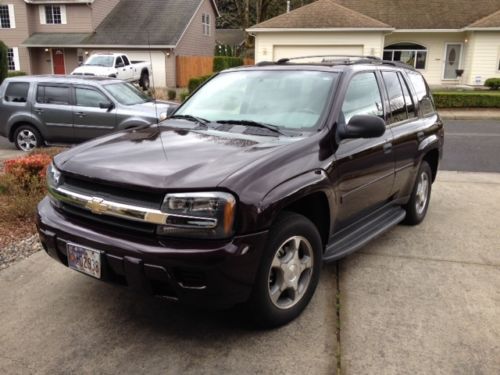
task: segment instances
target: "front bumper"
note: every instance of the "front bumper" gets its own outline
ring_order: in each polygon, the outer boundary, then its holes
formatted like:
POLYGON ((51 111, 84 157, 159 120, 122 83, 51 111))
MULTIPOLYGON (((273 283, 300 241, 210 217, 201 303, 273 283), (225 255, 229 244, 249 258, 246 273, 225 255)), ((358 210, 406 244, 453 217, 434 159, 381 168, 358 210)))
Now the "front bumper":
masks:
POLYGON ((53 258, 68 266, 66 247, 69 242, 103 251, 101 280, 126 285, 136 290, 189 304, 222 307, 230 306, 248 300, 250 295, 267 237, 267 231, 238 237, 224 241, 164 239, 120 233, 96 224, 92 225, 74 218, 69 218, 54 208, 48 196, 38 204, 37 226, 41 242, 46 252, 53 258))

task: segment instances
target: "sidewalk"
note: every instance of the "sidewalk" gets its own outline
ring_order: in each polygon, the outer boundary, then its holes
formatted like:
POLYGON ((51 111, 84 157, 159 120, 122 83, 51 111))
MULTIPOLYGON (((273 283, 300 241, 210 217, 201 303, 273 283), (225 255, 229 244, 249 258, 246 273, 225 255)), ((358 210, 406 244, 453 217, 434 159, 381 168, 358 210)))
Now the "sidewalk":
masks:
POLYGON ((475 108, 473 109, 438 109, 438 113, 439 113, 442 119, 449 120, 500 120, 500 109, 490 108, 475 108))
POLYGON ((340 261, 339 285, 341 306, 340 311, 341 336, 340 345, 342 374, 500 374, 500 231, 500 174, 445 172, 439 172, 438 179, 433 188, 430 210, 425 221, 418 227, 399 226, 364 248, 360 252, 340 261))

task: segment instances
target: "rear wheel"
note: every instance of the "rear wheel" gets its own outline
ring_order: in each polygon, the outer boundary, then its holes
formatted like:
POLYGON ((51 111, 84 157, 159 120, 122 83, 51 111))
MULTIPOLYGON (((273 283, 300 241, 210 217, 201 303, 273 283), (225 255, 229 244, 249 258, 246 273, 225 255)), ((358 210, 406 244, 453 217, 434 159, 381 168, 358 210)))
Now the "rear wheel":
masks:
POLYGON ((411 225, 416 225, 422 222, 426 215, 430 201, 432 184, 432 172, 428 163, 424 160, 421 164, 414 187, 410 200, 406 206, 404 207, 407 214, 405 219, 405 223, 411 225))
POLYGON ((14 134, 14 143, 18 149, 27 152, 32 151, 32 150, 41 146, 43 142, 43 139, 40 133, 37 129, 30 125, 20 125, 16 130, 14 134))
POLYGON ((322 259, 321 238, 314 224, 304 216, 293 213, 284 213, 276 222, 271 229, 269 236, 269 241, 265 251, 249 305, 252 312, 252 317, 258 325, 268 327, 278 326, 288 323, 300 314, 308 304, 315 290, 318 283, 322 259))
POLYGON ((150 82, 149 73, 147 72, 142 72, 141 77, 139 83, 143 90, 145 91, 149 90, 150 86, 150 82))

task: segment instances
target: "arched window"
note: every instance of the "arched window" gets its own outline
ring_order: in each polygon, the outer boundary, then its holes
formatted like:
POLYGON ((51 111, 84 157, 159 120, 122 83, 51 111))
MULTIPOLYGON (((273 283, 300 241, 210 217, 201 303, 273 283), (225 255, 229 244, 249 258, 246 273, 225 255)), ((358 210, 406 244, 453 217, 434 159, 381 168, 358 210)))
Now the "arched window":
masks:
POLYGON ((418 44, 412 43, 405 43, 396 43, 385 47, 383 57, 384 60, 393 61, 399 61, 405 63, 414 67, 417 69, 425 69, 426 63, 427 53, 427 49, 423 46, 418 44))

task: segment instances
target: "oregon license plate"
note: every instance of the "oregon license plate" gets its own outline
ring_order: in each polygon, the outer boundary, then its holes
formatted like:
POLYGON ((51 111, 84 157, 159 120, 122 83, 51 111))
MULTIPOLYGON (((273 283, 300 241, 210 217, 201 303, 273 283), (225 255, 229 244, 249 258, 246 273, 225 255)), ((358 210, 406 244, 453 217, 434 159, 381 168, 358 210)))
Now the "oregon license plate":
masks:
POLYGON ((94 277, 99 279, 101 276, 101 251, 73 244, 68 243, 67 246, 68 266, 73 269, 94 277))

